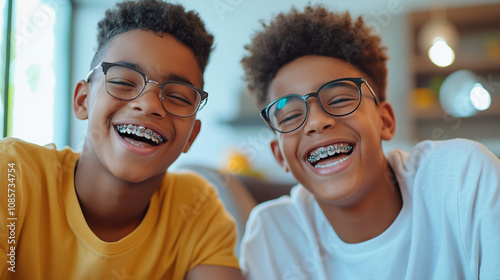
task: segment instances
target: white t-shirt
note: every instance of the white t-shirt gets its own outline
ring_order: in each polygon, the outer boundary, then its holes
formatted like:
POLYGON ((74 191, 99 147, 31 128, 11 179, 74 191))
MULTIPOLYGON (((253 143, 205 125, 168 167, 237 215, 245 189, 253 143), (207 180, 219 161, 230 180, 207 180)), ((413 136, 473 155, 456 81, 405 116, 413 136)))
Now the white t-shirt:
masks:
POLYGON ((300 185, 295 186, 288 196, 260 204, 251 213, 242 242, 240 264, 247 278, 251 280, 270 280, 274 279, 295 280, 313 279, 318 280, 345 279, 500 279, 500 160, 479 143, 461 139, 445 141, 425 141, 417 145, 409 154, 401 150, 390 151, 386 156, 397 177, 403 198, 403 206, 398 216, 389 228, 377 237, 360 243, 352 244, 345 243, 337 236, 312 195, 300 185))

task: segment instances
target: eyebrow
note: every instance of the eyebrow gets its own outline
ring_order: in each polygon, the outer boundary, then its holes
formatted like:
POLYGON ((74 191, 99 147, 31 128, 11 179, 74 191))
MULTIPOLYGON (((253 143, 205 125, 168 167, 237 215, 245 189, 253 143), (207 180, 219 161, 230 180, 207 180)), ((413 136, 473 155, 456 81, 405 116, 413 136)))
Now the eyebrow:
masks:
MULTIPOLYGON (((186 78, 183 77, 173 73, 165 73, 167 74, 162 74, 161 77, 162 81, 158 81, 162 83, 166 81, 174 81, 181 82, 194 86, 194 84, 186 78)), ((147 76, 144 72, 147 72, 142 67, 134 63, 123 61, 116 61, 118 62, 114 62, 114 63, 126 66, 131 68, 137 71, 142 73, 147 76)))
POLYGON ((345 81, 339 81, 337 82, 328 84, 324 87, 322 88, 327 88, 342 87, 348 87, 354 89, 358 89, 358 86, 351 83, 349 83, 345 81))

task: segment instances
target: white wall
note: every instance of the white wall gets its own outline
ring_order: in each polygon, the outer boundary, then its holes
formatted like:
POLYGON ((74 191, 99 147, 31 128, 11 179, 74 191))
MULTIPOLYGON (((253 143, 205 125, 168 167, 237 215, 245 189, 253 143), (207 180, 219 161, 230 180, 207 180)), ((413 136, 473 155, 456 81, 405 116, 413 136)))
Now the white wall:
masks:
MULTIPOLYGON (((241 93, 244 89, 243 74, 240 61, 244 54, 243 46, 249 43, 251 37, 260 26, 259 20, 263 19, 267 22, 276 13, 289 10, 292 5, 301 8, 308 3, 322 3, 329 7, 340 11, 349 10, 354 17, 360 14, 367 16, 366 21, 380 32, 384 44, 388 46, 389 62, 388 100, 394 105, 397 121, 397 132, 394 140, 383 145, 387 149, 396 147, 409 148, 412 144, 408 112, 409 75, 408 43, 405 16, 412 8, 429 8, 431 0, 404 0, 358 1, 347 0, 323 1, 295 0, 291 1, 247 0, 185 0, 181 3, 189 9, 194 9, 199 13, 208 28, 215 36, 215 49, 211 56, 205 75, 205 90, 210 93, 209 102, 198 115, 202 122, 202 131, 188 154, 183 154, 173 166, 175 168, 185 164, 194 163, 220 167, 225 167, 229 151, 238 150, 249 156, 255 168, 266 174, 273 174, 282 180, 289 180, 291 177, 282 173, 272 157, 267 144, 272 134, 266 127, 249 127, 236 129, 224 123, 238 114, 241 93)), ((74 8, 75 15, 74 20, 72 83, 74 85, 87 74, 95 47, 97 22, 104 14, 104 10, 114 4, 115 0, 101 1, 89 1, 79 0, 74 8)), ((71 146, 77 149, 81 148, 86 123, 72 118, 71 125, 71 146)), ((448 0, 447 5, 470 4, 468 0, 448 0)), ((497 0, 475 2, 496 2, 497 0)))

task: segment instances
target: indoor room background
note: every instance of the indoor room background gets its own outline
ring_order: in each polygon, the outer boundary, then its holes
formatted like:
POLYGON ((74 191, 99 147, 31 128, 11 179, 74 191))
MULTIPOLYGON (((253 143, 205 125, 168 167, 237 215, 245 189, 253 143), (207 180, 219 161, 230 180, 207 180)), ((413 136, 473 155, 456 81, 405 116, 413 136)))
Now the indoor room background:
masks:
MULTIPOLYGON (((294 6, 301 9, 309 3, 320 3, 335 11, 350 11, 354 18, 362 14, 365 20, 381 37, 388 50, 388 80, 387 95, 395 110, 397 125, 396 134, 393 140, 383 144, 386 150, 395 148, 410 149, 416 142, 427 139, 439 140, 460 137, 479 141, 500 157, 500 1, 496 0, 387 0, 367 1, 338 0, 322 1, 296 0, 185 0, 177 2, 198 12, 215 38, 214 49, 204 76, 205 89, 209 94, 208 104, 197 115, 202 121, 201 133, 188 153, 182 155, 172 168, 176 169, 191 164, 203 165, 218 169, 259 174, 271 180, 290 181, 292 176, 284 173, 274 161, 268 144, 273 134, 260 118, 257 109, 245 89, 244 74, 239 60, 246 54, 244 47, 261 25, 260 20, 267 21, 273 16, 294 6), (437 58, 449 61, 431 61, 428 54, 431 47, 435 52, 441 43, 447 48, 437 58), (470 79, 475 95, 471 95, 471 89, 464 90, 458 86, 470 79), (466 92, 466 104, 461 101, 460 91, 466 92), (439 36, 443 41, 437 41, 431 36, 439 36), (454 105, 462 104, 455 110, 454 105)), ((75 119, 72 110, 73 89, 78 80, 86 78, 96 46, 97 23, 106 9, 114 5, 115 0, 0 0, 2 12, 0 90, 2 94, 1 111, 3 137, 12 136, 40 144, 56 143, 59 149, 66 146, 81 150, 87 122, 75 119)))

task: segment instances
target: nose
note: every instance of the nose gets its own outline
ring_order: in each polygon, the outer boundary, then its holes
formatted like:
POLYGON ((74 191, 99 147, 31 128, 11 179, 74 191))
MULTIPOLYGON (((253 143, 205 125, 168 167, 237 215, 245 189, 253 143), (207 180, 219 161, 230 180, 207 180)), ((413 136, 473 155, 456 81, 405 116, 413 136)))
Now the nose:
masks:
POLYGON ((307 135, 311 135, 315 133, 322 133, 326 130, 335 126, 336 122, 335 118, 324 111, 323 109, 317 101, 318 100, 308 100, 308 115, 305 123, 303 128, 303 132, 307 135))
POLYGON ((163 107, 161 101, 160 96, 161 90, 157 82, 152 81, 148 81, 142 93, 138 98, 134 99, 131 103, 134 110, 143 111, 146 115, 155 116, 161 118, 166 116, 166 112, 163 107))

